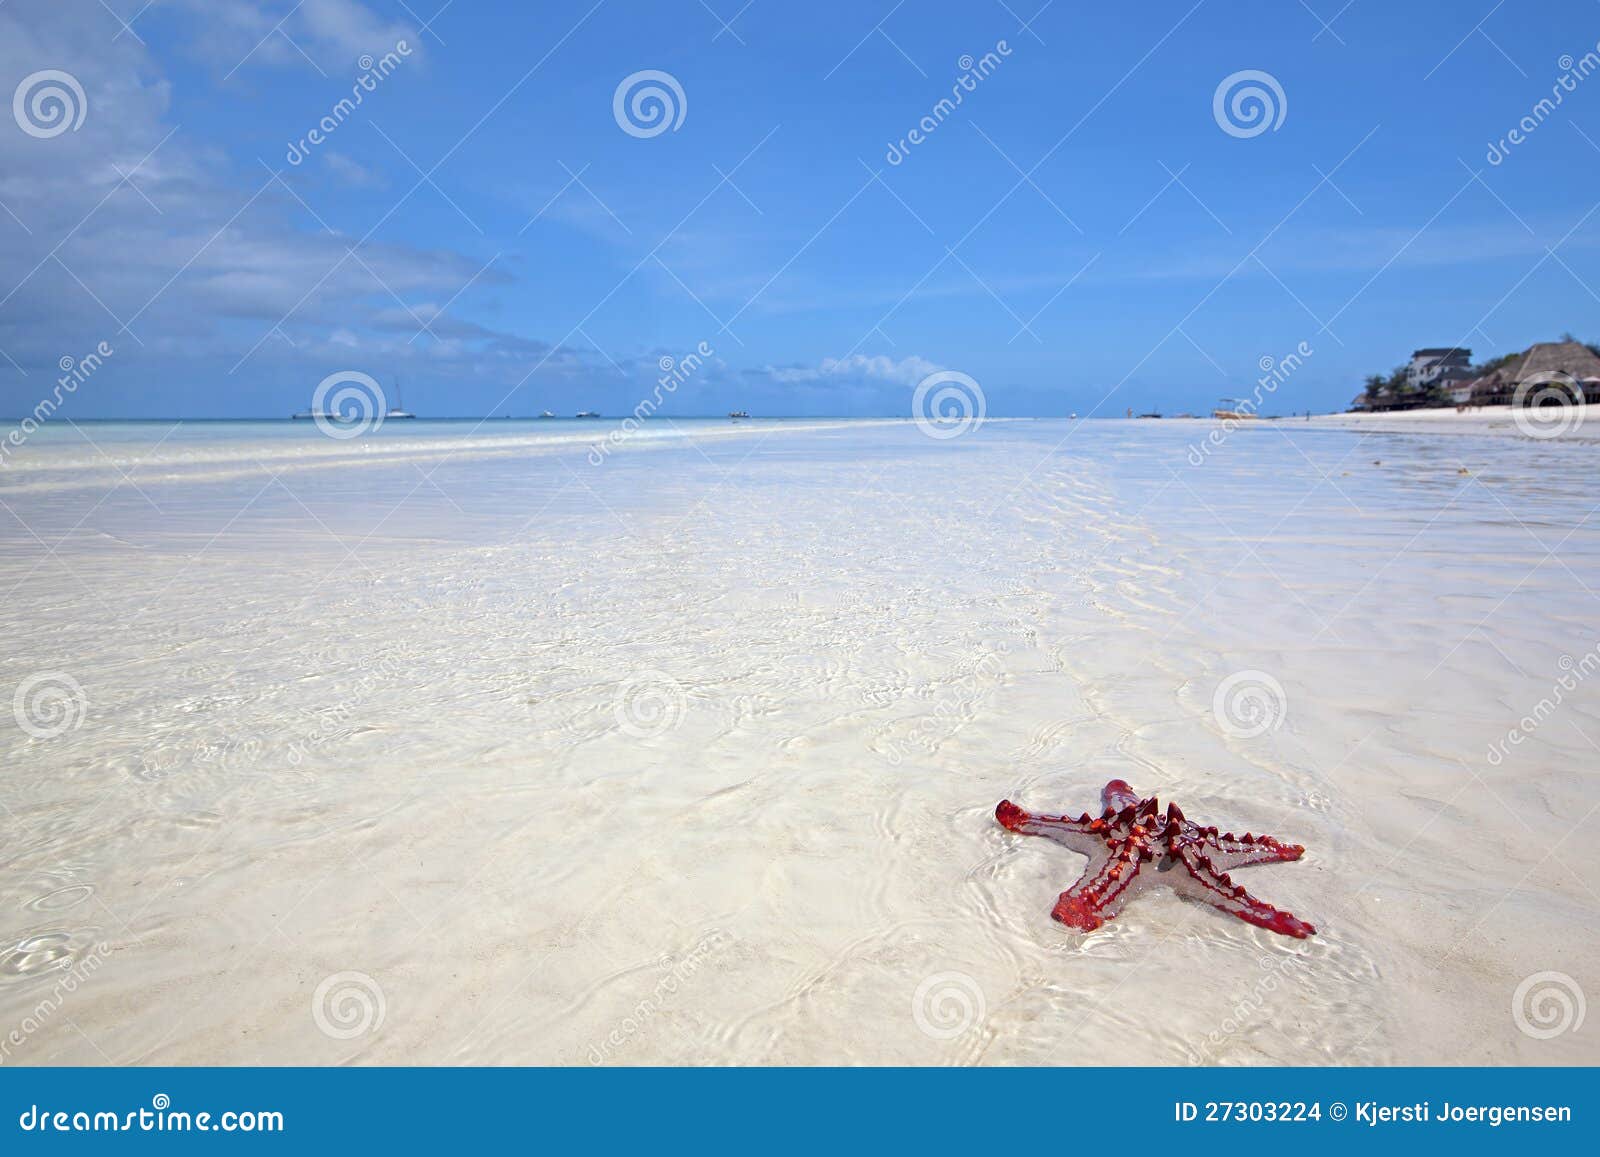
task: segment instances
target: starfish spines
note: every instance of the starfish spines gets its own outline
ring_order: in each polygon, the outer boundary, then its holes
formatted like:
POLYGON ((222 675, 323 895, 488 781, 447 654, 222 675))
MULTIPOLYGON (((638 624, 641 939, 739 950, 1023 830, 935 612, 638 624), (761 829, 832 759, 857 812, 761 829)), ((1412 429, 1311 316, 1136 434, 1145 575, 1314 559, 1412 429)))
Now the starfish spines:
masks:
POLYGON ((1235 884, 1227 873, 1217 871, 1213 862, 1197 849, 1185 848, 1180 856, 1185 867, 1189 869, 1189 876, 1175 878, 1173 886, 1179 893, 1201 901, 1254 925, 1297 938, 1304 938, 1315 931, 1314 927, 1254 897, 1242 886, 1235 884))
POLYGON ((1211 860, 1228 869, 1259 863, 1290 862, 1302 858, 1305 848, 1301 845, 1286 845, 1268 836, 1257 836, 1251 844, 1228 833, 1216 836, 1214 828, 1200 829, 1201 840, 1211 860))
POLYGON ((1093 856, 1104 849, 1111 830, 1103 821, 1091 820, 1086 814, 1076 819, 1066 815, 1055 816, 1031 814, 1008 800, 1004 800, 996 807, 996 820, 1009 830, 1022 834, 1043 836, 1082 854, 1093 856))

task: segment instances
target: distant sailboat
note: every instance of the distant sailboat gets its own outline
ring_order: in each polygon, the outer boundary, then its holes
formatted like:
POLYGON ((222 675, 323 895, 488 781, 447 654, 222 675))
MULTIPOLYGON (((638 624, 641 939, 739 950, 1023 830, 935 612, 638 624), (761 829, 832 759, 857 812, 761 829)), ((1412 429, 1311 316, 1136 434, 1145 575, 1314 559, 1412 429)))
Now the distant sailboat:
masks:
POLYGON ((385 416, 386 420, 391 419, 415 419, 415 414, 404 409, 403 402, 403 394, 398 376, 395 380, 396 400, 398 404, 388 410, 385 416))

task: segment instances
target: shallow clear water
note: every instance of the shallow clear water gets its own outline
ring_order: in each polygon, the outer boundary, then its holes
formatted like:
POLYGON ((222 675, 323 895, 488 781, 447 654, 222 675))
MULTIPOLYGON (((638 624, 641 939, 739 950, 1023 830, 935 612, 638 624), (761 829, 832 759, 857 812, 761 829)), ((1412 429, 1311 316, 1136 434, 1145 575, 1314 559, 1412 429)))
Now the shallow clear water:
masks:
POLYGON ((0 1050, 11 1063, 398 1062, 1566 1063, 1599 1061, 1591 1033, 1529 1034, 1512 1008, 1525 977, 1557 971, 1596 992, 1600 874, 1593 853, 1600 698, 1582 660, 1600 644, 1600 541, 1587 492, 1600 458, 1594 443, 1339 431, 1263 422, 1204 450, 1209 423, 1001 422, 943 441, 902 422, 656 422, 607 453, 594 450, 613 422, 387 423, 375 436, 338 442, 308 423, 50 426, 0 468, 0 691, 26 691, 0 731, 0 1050), (1000 829, 991 812, 1003 796, 1040 811, 1085 811, 1111 776, 1179 802, 1191 818, 1305 843, 1305 861, 1238 872, 1252 892, 1318 925, 1316 938, 1291 942, 1159 891, 1086 938, 1047 917, 1082 857, 1000 829))

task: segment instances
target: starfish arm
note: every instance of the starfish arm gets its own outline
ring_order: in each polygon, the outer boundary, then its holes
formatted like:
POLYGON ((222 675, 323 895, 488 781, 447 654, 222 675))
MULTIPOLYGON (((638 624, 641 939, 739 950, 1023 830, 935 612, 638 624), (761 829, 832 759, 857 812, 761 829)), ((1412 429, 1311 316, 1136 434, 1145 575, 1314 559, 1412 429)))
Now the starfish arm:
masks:
POLYGON ((1218 834, 1216 827, 1198 830, 1197 837, 1206 857, 1217 871, 1224 872, 1240 867, 1264 863, 1289 862, 1299 860, 1304 854, 1303 846, 1285 844, 1269 836, 1253 836, 1248 833, 1243 837, 1236 837, 1231 833, 1218 834))
POLYGON ((1003 800, 996 808, 995 815, 998 822, 1009 830, 1023 834, 1043 836, 1082 854, 1093 856, 1105 850, 1105 838, 1101 833, 1107 828, 1103 820, 1093 819, 1086 814, 1076 819, 1066 816, 1033 815, 1008 800, 1003 800))
POLYGON ((1093 931, 1116 915, 1133 892, 1140 865, 1136 852, 1124 846, 1101 844, 1078 881, 1068 890, 1060 894, 1052 911, 1052 917, 1059 922, 1082 931, 1093 931))
POLYGON ((1304 938, 1316 932, 1313 926, 1252 896, 1243 888, 1233 884, 1227 875, 1193 847, 1187 847, 1178 852, 1187 874, 1174 873, 1173 888, 1182 895, 1200 900, 1251 924, 1294 938, 1304 938))

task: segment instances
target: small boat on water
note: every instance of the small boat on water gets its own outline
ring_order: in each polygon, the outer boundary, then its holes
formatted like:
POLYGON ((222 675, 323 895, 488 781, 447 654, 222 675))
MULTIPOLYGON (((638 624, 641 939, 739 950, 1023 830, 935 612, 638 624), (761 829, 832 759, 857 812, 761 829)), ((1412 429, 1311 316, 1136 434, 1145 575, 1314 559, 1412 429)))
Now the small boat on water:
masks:
POLYGON ((304 420, 325 421, 339 423, 350 420, 337 413, 322 411, 305 410, 291 414, 291 420, 304 420))
POLYGON ((729 419, 749 419, 750 413, 746 410, 736 410, 728 413, 729 419))
POLYGON ((598 418, 602 416, 599 413, 594 411, 585 410, 578 413, 574 416, 581 419, 586 418, 598 418))
POLYGON ((416 415, 404 409, 402 392, 399 379, 395 378, 395 384, 397 405, 389 409, 385 416, 385 420, 392 420, 415 419, 416 415))
POLYGON ((551 411, 546 410, 541 413, 540 418, 543 419, 552 419, 557 416, 551 411))

